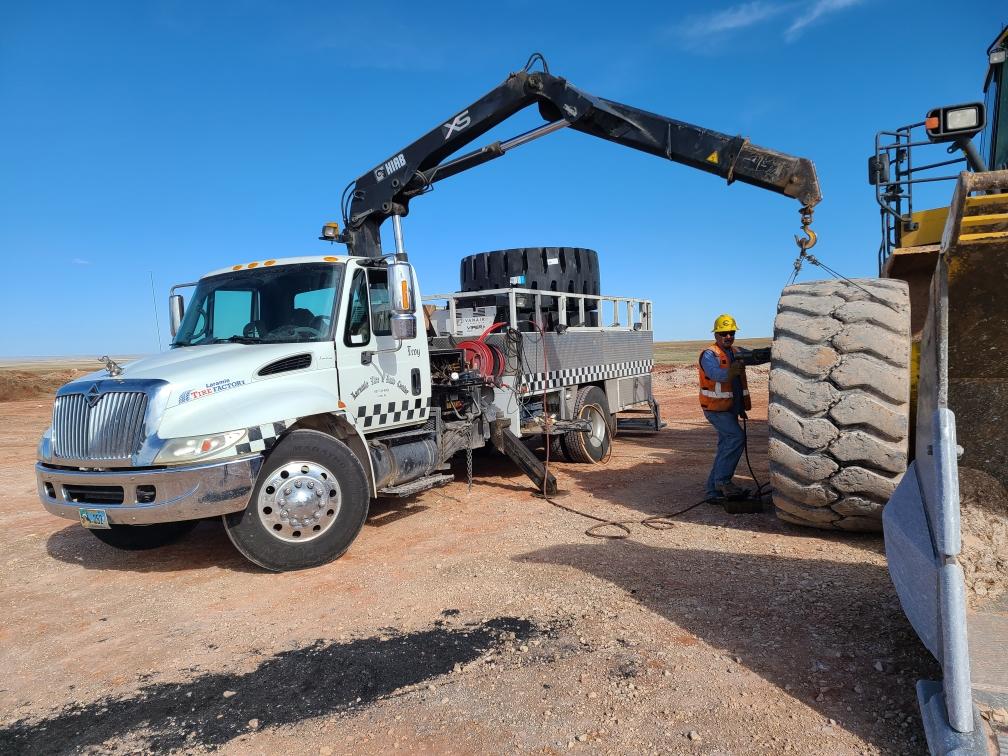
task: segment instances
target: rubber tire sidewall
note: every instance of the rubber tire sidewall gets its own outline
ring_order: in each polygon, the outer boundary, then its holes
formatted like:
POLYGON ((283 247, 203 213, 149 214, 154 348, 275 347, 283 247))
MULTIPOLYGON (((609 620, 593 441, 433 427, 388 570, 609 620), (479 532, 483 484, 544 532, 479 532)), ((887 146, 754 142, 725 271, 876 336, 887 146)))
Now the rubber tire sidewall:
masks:
POLYGON ((307 430, 296 430, 279 442, 269 454, 260 471, 248 505, 244 511, 223 515, 226 532, 234 545, 247 559, 265 569, 278 572, 315 567, 337 559, 345 553, 360 532, 367 517, 371 497, 367 476, 359 460, 345 444, 324 433, 307 430), (273 471, 293 461, 309 461, 322 465, 332 473, 340 488, 341 506, 335 522, 319 537, 299 544, 282 541, 266 529, 257 511, 260 490, 272 476, 273 471))
POLYGON ((147 525, 112 525, 110 529, 87 529, 93 536, 105 544, 121 550, 130 551, 138 551, 154 549, 177 541, 194 529, 200 520, 188 520, 147 525))
POLYGON ((572 431, 564 434, 562 441, 565 453, 568 459, 574 462, 589 464, 598 464, 602 462, 608 457, 613 439, 613 430, 611 426, 611 415, 604 391, 596 386, 582 386, 577 393, 573 414, 574 419, 581 419, 586 407, 590 405, 597 405, 601 408, 606 428, 605 442, 598 452, 586 442, 587 434, 579 431, 572 431))

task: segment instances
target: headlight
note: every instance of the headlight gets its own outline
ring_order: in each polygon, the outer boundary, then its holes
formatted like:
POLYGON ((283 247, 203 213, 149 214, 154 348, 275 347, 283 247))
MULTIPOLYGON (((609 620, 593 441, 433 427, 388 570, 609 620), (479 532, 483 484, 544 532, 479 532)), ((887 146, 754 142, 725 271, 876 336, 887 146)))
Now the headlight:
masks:
POLYGON ((44 433, 37 447, 37 459, 40 461, 51 461, 52 457, 52 426, 50 426, 44 433))
POLYGON ((246 430, 236 430, 218 434, 171 439, 167 441, 156 457, 155 462, 165 464, 181 463, 211 456, 233 446, 246 438, 246 430))

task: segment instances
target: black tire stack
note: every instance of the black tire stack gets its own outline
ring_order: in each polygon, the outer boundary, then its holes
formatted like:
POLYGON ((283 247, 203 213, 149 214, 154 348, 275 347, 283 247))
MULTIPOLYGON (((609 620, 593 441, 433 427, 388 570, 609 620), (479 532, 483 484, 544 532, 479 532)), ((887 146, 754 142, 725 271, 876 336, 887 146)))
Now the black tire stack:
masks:
POLYGON ((597 253, 591 249, 567 247, 532 247, 490 251, 467 256, 460 262, 460 289, 465 292, 516 286, 510 282, 513 277, 525 275, 524 288, 549 290, 562 292, 595 295, 599 294, 599 274, 597 253))
MULTIPOLYGON (((600 295, 600 284, 597 252, 591 249, 570 247, 532 247, 490 251, 470 255, 462 259, 460 266, 460 279, 461 291, 466 292, 517 287, 579 294, 600 295), (524 283, 512 282, 520 276, 524 276, 524 283)), ((507 306, 506 297, 488 297, 486 301, 480 301, 477 305, 507 306)), ((593 325, 597 305, 591 303, 586 306, 586 325, 593 325)), ((568 324, 577 324, 570 314, 578 311, 577 301, 568 301, 568 324)), ((519 309, 527 313, 530 309, 530 303, 521 303, 519 309)))

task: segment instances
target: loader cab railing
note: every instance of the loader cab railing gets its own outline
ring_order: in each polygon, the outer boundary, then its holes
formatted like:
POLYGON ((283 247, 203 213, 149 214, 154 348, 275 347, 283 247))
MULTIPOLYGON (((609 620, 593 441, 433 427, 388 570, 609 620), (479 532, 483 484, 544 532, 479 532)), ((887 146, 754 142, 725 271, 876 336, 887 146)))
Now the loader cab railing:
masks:
POLYGON ((876 200, 880 208, 881 224, 881 242, 878 253, 879 272, 895 248, 902 246, 903 234, 917 230, 918 224, 913 220, 914 206, 914 188, 918 185, 957 180, 960 171, 968 167, 968 161, 956 143, 936 143, 928 139, 924 128, 926 122, 922 121, 890 131, 879 131, 875 138, 875 153, 869 160, 869 183, 874 184, 876 200), (926 146, 932 148, 944 148, 947 154, 960 153, 946 160, 916 163, 917 153, 915 149, 926 146), (951 166, 964 166, 953 170, 951 166))

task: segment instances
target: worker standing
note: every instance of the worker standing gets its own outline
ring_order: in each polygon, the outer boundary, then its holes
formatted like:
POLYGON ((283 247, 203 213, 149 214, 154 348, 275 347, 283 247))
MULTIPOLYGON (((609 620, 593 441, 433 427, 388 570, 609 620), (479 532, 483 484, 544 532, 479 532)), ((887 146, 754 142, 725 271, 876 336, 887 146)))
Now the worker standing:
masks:
POLYGON ((746 435, 738 420, 752 407, 745 372, 745 364, 760 364, 770 361, 769 349, 751 351, 733 346, 737 325, 735 319, 730 314, 722 314, 715 319, 713 331, 715 341, 701 353, 698 364, 700 404, 706 418, 717 430, 718 440, 715 458, 706 486, 707 499, 742 497, 745 492, 731 481, 746 444, 746 435))

